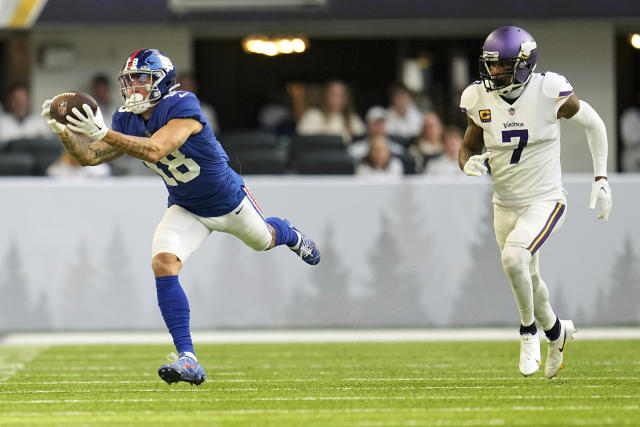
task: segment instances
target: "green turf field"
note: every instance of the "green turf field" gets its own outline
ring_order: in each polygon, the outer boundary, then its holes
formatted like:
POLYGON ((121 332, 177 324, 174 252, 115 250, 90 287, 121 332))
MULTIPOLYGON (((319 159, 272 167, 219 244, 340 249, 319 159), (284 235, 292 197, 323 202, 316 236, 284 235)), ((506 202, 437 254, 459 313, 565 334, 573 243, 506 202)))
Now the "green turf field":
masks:
POLYGON ((0 347, 0 424, 168 425, 291 426, 384 426, 595 425, 640 425, 640 341, 577 341, 568 344, 564 369, 555 380, 545 380, 542 370, 529 379, 521 377, 517 369, 519 342, 298 344, 199 345, 198 355, 208 374, 208 380, 200 388, 182 383, 169 386, 159 379, 155 371, 171 348, 167 346, 60 346, 37 349, 30 347, 0 347))

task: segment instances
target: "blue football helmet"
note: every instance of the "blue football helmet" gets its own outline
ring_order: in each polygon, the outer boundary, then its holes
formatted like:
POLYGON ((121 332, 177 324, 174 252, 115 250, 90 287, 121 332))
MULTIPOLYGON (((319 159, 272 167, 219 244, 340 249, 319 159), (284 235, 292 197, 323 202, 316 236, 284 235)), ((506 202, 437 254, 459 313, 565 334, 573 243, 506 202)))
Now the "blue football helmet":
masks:
POLYGON ((521 28, 513 26, 505 26, 496 29, 489 34, 483 46, 479 64, 481 78, 487 91, 498 91, 499 95, 504 95, 514 89, 526 84, 536 66, 537 54, 537 45, 534 39, 528 32, 521 28), (501 72, 492 72, 491 67, 495 70, 496 66, 501 66, 501 72))
POLYGON ((176 71, 170 59, 158 49, 142 49, 134 52, 127 58, 118 77, 121 94, 126 108, 135 114, 141 114, 158 103, 162 97, 176 88, 176 71), (139 90, 141 89, 147 92, 146 98, 139 90))

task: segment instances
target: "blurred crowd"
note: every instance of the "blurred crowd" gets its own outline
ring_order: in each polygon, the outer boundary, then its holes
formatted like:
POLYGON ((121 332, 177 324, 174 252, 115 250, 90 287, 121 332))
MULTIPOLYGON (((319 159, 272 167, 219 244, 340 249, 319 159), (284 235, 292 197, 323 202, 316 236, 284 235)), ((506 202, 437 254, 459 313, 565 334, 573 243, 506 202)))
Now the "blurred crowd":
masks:
MULTIPOLYGON (((324 85, 319 100, 295 114, 288 101, 266 104, 258 114, 259 129, 221 130, 215 110, 211 105, 201 102, 203 112, 218 138, 229 154, 232 167, 243 174, 352 174, 374 181, 394 180, 409 174, 417 174, 462 177, 457 158, 463 135, 460 128, 444 124, 437 112, 421 110, 416 104, 412 92, 401 84, 393 84, 388 93, 388 105, 371 105, 361 118, 354 106, 354 99, 349 87, 343 81, 331 80, 324 85)), ((154 174, 141 161, 125 156, 109 163, 93 167, 81 167, 66 153, 39 114, 39 109, 30 104, 29 88, 24 85, 14 85, 9 90, 0 113, 0 175, 44 175, 63 178, 99 178, 113 176, 154 174)), ((110 78, 97 74, 87 85, 87 90, 98 102, 106 122, 110 126, 111 115, 121 104, 120 99, 114 100, 110 78)), ((186 73, 179 76, 180 89, 198 93, 197 81, 192 74, 186 73)))

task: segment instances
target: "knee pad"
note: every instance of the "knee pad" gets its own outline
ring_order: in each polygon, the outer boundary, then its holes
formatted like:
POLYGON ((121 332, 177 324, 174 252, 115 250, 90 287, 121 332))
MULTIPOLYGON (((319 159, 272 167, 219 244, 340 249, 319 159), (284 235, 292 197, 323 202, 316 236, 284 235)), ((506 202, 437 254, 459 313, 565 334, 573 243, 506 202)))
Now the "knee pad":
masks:
POLYGON ((516 273, 529 273, 529 266, 531 259, 531 255, 529 251, 522 247, 510 245, 506 245, 502 252, 502 264, 504 269, 507 274, 516 273))

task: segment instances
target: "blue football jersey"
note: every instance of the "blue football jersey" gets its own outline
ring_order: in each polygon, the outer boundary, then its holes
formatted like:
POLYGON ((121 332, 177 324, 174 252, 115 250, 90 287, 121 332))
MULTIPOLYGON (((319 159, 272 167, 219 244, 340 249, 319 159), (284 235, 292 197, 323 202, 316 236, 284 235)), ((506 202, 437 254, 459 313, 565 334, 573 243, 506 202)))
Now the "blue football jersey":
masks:
POLYGON ((176 204, 200 216, 207 217, 221 216, 230 212, 241 202, 244 196, 242 178, 228 166, 229 158, 214 134, 203 114, 198 100, 193 93, 185 91, 169 92, 155 107, 151 117, 147 122, 139 115, 133 114, 122 107, 114 113, 112 120, 112 129, 125 134, 143 137, 150 137, 173 118, 193 118, 204 125, 200 132, 189 137, 182 146, 156 163, 143 162, 150 168, 157 172, 164 180, 169 194, 168 205, 176 204))

